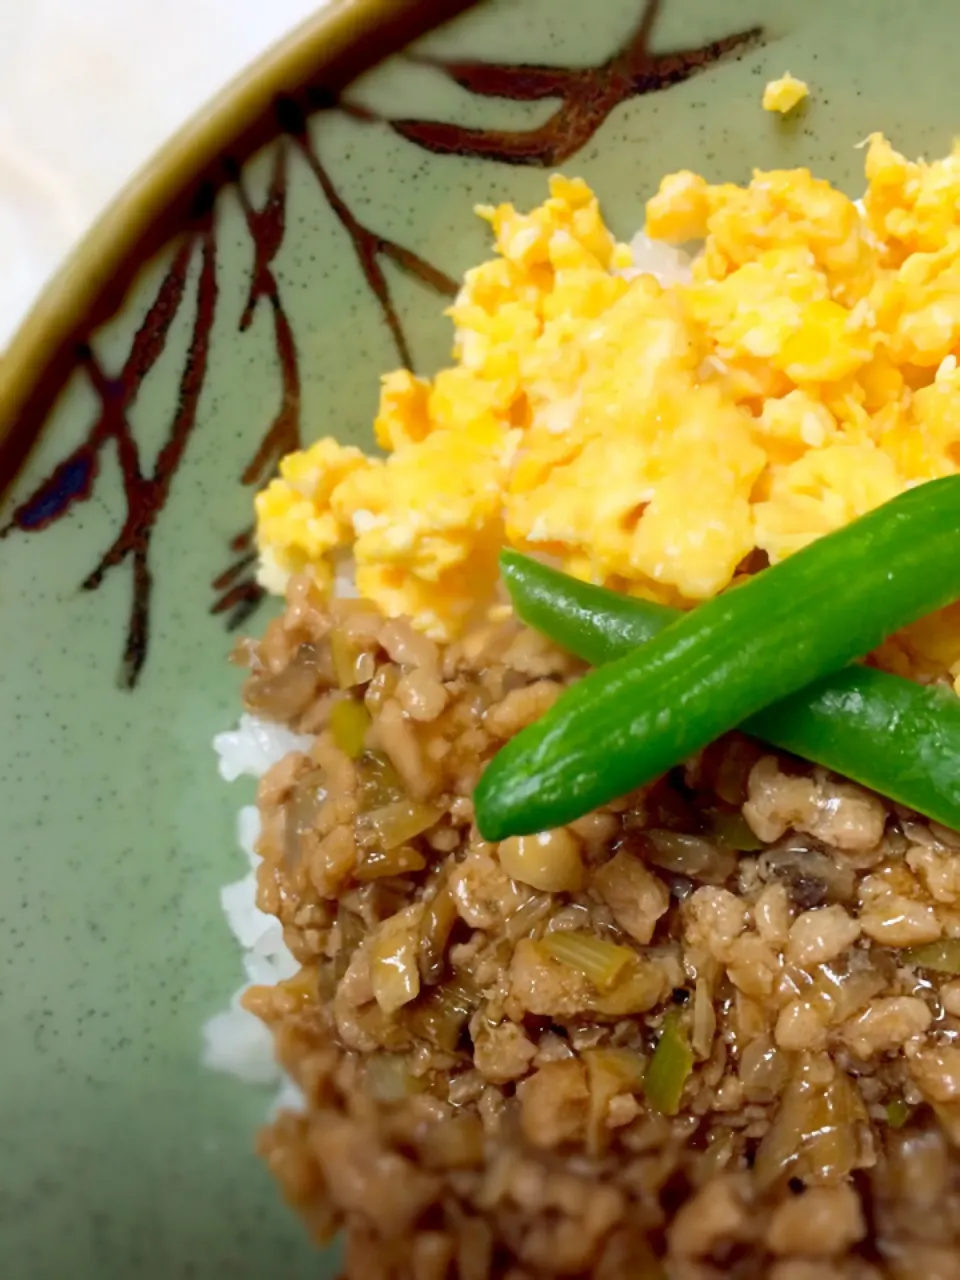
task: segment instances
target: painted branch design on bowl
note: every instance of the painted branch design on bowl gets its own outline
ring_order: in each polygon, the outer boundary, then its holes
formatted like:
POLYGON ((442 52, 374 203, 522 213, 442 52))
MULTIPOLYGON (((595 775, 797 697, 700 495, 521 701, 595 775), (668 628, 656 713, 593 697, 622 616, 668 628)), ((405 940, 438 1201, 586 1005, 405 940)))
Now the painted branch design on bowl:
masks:
MULTIPOLYGON (((130 561, 132 586, 119 679, 124 688, 136 687, 148 655, 153 581, 150 558, 152 537, 196 426, 218 306, 216 199, 226 190, 236 193, 255 253, 239 331, 248 331, 259 308, 269 307, 273 320, 273 340, 281 381, 280 404, 239 477, 241 485, 258 490, 275 474, 281 457, 301 446, 301 358, 294 330, 284 308, 275 263, 286 236, 291 149, 302 155, 327 204, 348 236, 368 290, 390 334, 400 364, 412 368, 411 349, 382 265, 387 260, 439 297, 454 297, 458 284, 417 252, 375 232, 356 216, 323 161, 309 122, 324 111, 341 110, 364 122, 378 122, 423 151, 546 168, 565 163, 589 143, 614 110, 629 99, 661 91, 759 43, 764 33, 756 26, 698 47, 651 54, 650 39, 662 0, 644 0, 636 26, 622 47, 600 64, 582 68, 436 59, 413 53, 406 56, 437 68, 475 96, 528 102, 557 99, 558 109, 538 128, 513 131, 466 128, 451 122, 383 118, 319 91, 305 94, 305 104, 281 96, 274 107, 281 136, 274 147, 273 168, 266 197, 259 207, 250 198, 239 163, 225 156, 220 184, 204 183, 197 192, 190 228, 179 243, 120 372, 110 377, 87 342, 77 346, 75 357, 98 397, 100 411, 88 434, 13 511, 0 536, 37 533, 62 519, 95 492, 103 450, 112 443, 120 466, 126 511, 116 538, 81 584, 82 590, 95 591, 111 571, 130 561), (186 302, 191 267, 198 252, 200 261, 192 335, 163 444, 152 469, 145 468, 128 416, 145 379, 165 349, 173 322, 186 302)), ((254 528, 246 527, 229 540, 230 563, 211 582, 215 597, 210 610, 234 630, 251 616, 264 594, 255 577, 254 528)))
MULTIPOLYGON (((122 687, 133 688, 140 678, 148 653, 153 579, 150 563, 151 538, 197 420, 197 406, 205 382, 217 302, 216 237, 212 190, 200 192, 202 228, 187 236, 176 252, 118 376, 109 377, 88 345, 78 349, 77 358, 98 397, 101 409, 85 441, 73 451, 15 508, 0 537, 14 532, 37 533, 52 525, 94 494, 103 448, 114 443, 123 479, 126 513, 118 536, 80 587, 95 591, 110 571, 130 560, 133 580, 119 680, 122 687), (127 416, 146 377, 164 351, 173 321, 186 301, 188 277, 198 243, 202 253, 195 323, 168 434, 152 472, 146 472, 127 416)), ((384 255, 440 296, 453 297, 457 284, 414 252, 370 230, 354 216, 338 192, 310 138, 304 123, 277 144, 269 191, 261 209, 252 204, 237 166, 226 160, 225 168, 241 206, 254 247, 254 261, 246 303, 238 327, 246 332, 258 306, 265 302, 272 309, 276 355, 283 385, 278 410, 241 475, 241 484, 258 489, 275 473, 281 456, 301 445, 299 352, 293 330, 284 309, 273 265, 286 231, 289 146, 298 145, 333 211, 349 235, 362 270, 392 336, 399 360, 410 363, 410 348, 378 260, 384 255)), ((265 594, 256 581, 252 527, 231 538, 232 563, 211 582, 216 596, 210 612, 225 616, 229 630, 242 626, 265 594)), ((280 106, 283 121, 290 123, 289 106, 280 106)))
POLYGON ((683 82, 730 55, 740 53, 761 42, 763 29, 755 26, 700 46, 653 54, 649 43, 663 0, 646 0, 638 23, 621 48, 602 63, 584 68, 449 60, 412 55, 421 63, 437 68, 470 94, 528 103, 555 98, 560 105, 542 125, 528 130, 496 130, 465 128, 452 123, 415 119, 390 119, 390 127, 402 137, 431 152, 538 167, 562 165, 588 144, 615 109, 632 98, 649 95, 683 82))
POLYGON ((57 466, 50 476, 16 509, 0 536, 6 536, 15 529, 35 533, 51 525, 94 494, 104 447, 113 442, 121 473, 127 513, 116 538, 80 585, 84 591, 97 591, 109 572, 129 560, 132 566, 132 588, 119 681, 123 687, 133 688, 141 673, 148 653, 153 580, 150 563, 151 539, 197 421, 197 408, 205 377, 217 299, 212 204, 203 216, 203 228, 183 241, 133 342, 129 356, 118 376, 108 377, 89 345, 78 351, 78 359, 99 398, 100 411, 85 441, 57 466), (196 316, 187 357, 180 379, 178 400, 152 471, 145 468, 127 415, 142 383, 163 352, 172 324, 183 303, 191 262, 198 243, 201 254, 196 316))
MULTIPOLYGON (((273 265, 285 235, 288 182, 288 146, 297 146, 332 210, 349 236, 368 287, 375 298, 400 360, 407 368, 413 365, 410 347, 379 261, 382 255, 441 297, 454 297, 457 283, 416 253, 370 230, 354 215, 332 181, 309 134, 307 119, 294 102, 284 99, 277 103, 277 113, 289 140, 278 144, 269 192, 262 210, 254 209, 238 170, 235 174, 236 189, 256 253, 248 298, 240 323, 241 332, 249 328, 259 303, 266 300, 273 310, 276 352, 282 379, 281 403, 277 414, 240 477, 242 484, 259 490, 275 473, 282 457, 301 446, 299 357, 295 337, 283 307, 273 265)), ((229 545, 238 558, 213 580, 213 591, 222 592, 211 608, 214 614, 226 614, 230 630, 238 628, 248 618, 265 593, 255 578, 256 556, 252 526, 238 533, 229 545)))

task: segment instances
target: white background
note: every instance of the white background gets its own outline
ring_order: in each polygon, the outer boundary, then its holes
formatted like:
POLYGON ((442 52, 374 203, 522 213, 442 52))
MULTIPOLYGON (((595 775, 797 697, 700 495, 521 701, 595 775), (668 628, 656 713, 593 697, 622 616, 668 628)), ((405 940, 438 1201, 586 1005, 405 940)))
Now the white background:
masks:
POLYGON ((127 180, 190 115, 265 48, 317 8, 325 0, 0 0, 0 352, 59 260, 127 180))

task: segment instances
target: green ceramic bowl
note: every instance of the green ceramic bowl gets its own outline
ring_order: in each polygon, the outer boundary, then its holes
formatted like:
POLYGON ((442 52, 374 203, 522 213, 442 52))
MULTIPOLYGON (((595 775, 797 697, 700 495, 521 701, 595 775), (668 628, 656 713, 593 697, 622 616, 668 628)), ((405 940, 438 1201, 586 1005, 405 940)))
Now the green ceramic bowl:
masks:
POLYGON ((741 181, 754 166, 807 165, 851 190, 861 187, 859 141, 878 128, 908 153, 942 153, 960 122, 952 0, 926 0, 921 12, 896 0, 602 0, 487 0, 354 0, 331 7, 229 89, 143 172, 49 288, 0 365, 1 778, 8 825, 0 854, 0 1274, 12 1277, 334 1276, 335 1252, 317 1260, 251 1150, 264 1096, 199 1068, 199 1028, 238 984, 238 954, 219 913, 218 886, 242 873, 233 816, 250 792, 218 782, 209 739, 236 718, 238 678, 226 663, 231 627, 262 625, 250 553, 251 497, 285 451, 322 432, 368 443, 380 372, 403 362, 428 371, 447 355, 451 335, 441 312, 459 274, 486 253, 486 232, 470 211, 477 200, 540 201, 549 169, 583 175, 596 188, 616 233, 628 236, 663 171, 685 167, 741 181), (760 111, 762 84, 787 68, 811 82, 811 101, 789 121, 760 111))

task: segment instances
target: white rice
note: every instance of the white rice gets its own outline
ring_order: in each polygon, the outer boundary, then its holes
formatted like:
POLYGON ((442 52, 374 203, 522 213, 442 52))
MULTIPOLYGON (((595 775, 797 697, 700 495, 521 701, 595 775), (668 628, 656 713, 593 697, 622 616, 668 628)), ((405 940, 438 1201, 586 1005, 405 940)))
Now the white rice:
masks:
MULTIPOLYGON (((274 1058, 271 1032, 261 1021, 241 1007, 240 999, 252 985, 269 985, 294 975, 299 967, 284 943, 281 925, 275 918, 260 911, 256 904, 256 844, 261 824, 256 806, 242 807, 237 819, 237 841, 247 858, 247 875, 221 888, 220 903, 230 928, 241 947, 245 981, 235 993, 228 1008, 210 1018, 203 1027, 202 1060, 207 1067, 236 1077, 244 1082, 278 1089, 270 1110, 303 1108, 303 1097, 295 1083, 283 1073, 274 1058)), ((213 740, 220 776, 228 783, 246 775, 258 778, 291 751, 308 751, 313 739, 244 713, 236 729, 217 735, 213 740)), ((653 275, 664 287, 688 281, 697 246, 687 250, 651 240, 640 231, 630 243, 634 265, 620 273, 629 279, 645 272, 653 275)), ((356 596, 353 557, 345 554, 336 562, 334 594, 343 597, 356 596)), ((562 431, 571 425, 577 408, 575 399, 557 409, 555 430, 562 431)), ((274 567, 278 580, 269 584, 273 591, 282 585, 280 569, 274 567)))
MULTIPOLYGON (((272 1037, 268 1028, 240 1005, 241 996, 253 985, 270 985, 296 974, 299 966, 286 947, 280 923, 272 916, 261 912, 256 904, 256 869, 258 860, 255 848, 261 825, 256 806, 243 807, 237 816, 237 841, 246 856, 248 868, 246 876, 221 888, 220 901, 229 926, 243 950, 242 960, 246 981, 235 993, 228 1008, 209 1019, 203 1027, 202 1061, 209 1068, 230 1074, 247 1083, 279 1088, 272 1109, 301 1107, 303 1100, 295 1083, 285 1076, 274 1059, 272 1037)), ((307 751, 312 743, 311 737, 294 734, 285 728, 244 714, 235 730, 217 735, 213 742, 221 777, 231 782, 242 776, 259 777, 291 751, 307 751)))
POLYGON ((624 278, 631 279, 641 274, 650 274, 665 288, 673 285, 688 283, 691 278, 691 266, 700 246, 680 247, 650 239, 643 231, 639 231, 630 242, 629 246, 633 260, 633 265, 619 272, 624 278))
POLYGON ((260 778, 266 771, 292 751, 303 751, 309 749, 312 739, 294 733, 281 726, 245 714, 240 717, 238 729, 214 736, 213 747, 219 758, 218 766, 221 777, 226 781, 232 782, 244 775, 260 778))

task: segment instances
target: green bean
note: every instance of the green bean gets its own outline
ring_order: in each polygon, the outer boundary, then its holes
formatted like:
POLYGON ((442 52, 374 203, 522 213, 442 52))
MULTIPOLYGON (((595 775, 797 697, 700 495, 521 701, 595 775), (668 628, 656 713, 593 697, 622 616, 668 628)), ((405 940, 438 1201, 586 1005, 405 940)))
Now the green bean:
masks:
MULTIPOLYGON (((960 698, 944 686, 919 684, 866 666, 855 665, 833 674, 750 717, 741 727, 768 744, 824 766, 953 829, 960 830, 960 698)), ((524 622, 596 666, 621 656, 648 642, 681 612, 582 582, 508 549, 501 554, 501 568, 517 614, 524 622)))
MULTIPOLYGON (((871 651, 888 635, 960 596, 960 476, 951 476, 919 486, 670 623, 644 646, 593 671, 565 692, 544 717, 509 742, 486 768, 475 793, 477 822, 483 837, 492 840, 549 829, 564 824, 658 776, 734 726, 871 651)), ((857 690, 849 685, 828 694, 836 705, 863 710, 857 690)), ((931 767, 932 761, 914 761, 916 773, 931 767)))

